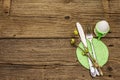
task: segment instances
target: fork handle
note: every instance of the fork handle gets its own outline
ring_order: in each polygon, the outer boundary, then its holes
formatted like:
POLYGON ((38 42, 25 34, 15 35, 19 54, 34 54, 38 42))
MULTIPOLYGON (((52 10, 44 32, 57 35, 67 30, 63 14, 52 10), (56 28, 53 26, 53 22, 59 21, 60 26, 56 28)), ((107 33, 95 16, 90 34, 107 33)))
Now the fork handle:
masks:
MULTIPOLYGON (((92 51, 94 59, 96 59, 96 63, 97 61, 97 59, 95 53, 94 47, 92 42, 92 38, 90 41, 91 48, 92 46, 92 51)), ((101 75, 103 75, 103 73, 101 69, 102 68, 97 68, 99 69, 95 68, 96 72, 98 76, 101 75)))
POLYGON ((89 66, 90 70, 90 73, 92 77, 96 77, 96 73, 95 68, 93 65, 93 64, 89 58, 88 59, 89 66))

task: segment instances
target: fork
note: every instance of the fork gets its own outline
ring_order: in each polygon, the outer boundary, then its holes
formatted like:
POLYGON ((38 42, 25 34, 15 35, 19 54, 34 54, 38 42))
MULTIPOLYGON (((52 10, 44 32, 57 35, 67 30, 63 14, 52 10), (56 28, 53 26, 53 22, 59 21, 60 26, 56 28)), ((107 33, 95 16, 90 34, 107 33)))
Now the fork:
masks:
MULTIPOLYGON (((90 42, 90 43, 92 50, 92 54, 94 58, 95 60, 96 58, 94 47, 92 42, 93 36, 91 30, 92 32, 92 27, 88 26, 87 27, 87 32, 86 37, 90 42)), ((100 74, 98 70, 96 69, 98 68, 94 68, 96 75, 100 76, 100 74)))

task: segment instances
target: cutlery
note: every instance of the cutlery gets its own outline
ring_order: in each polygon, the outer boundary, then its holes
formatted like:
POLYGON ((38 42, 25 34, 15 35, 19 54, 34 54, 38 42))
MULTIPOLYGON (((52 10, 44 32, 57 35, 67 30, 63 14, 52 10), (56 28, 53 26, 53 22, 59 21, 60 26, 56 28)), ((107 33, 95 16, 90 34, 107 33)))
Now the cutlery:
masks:
MULTIPOLYGON (((88 50, 86 39, 81 25, 78 21, 76 24, 78 31, 80 37, 83 44, 85 48, 85 51, 87 49, 88 50)), ((89 65, 90 71, 90 73, 92 77, 96 77, 96 73, 95 68, 94 68, 92 63, 90 59, 88 58, 89 65)), ((90 55, 89 51, 88 54, 89 55, 90 55)))
MULTIPOLYGON (((92 27, 89 26, 87 26, 87 34, 86 34, 86 38, 90 41, 90 45, 92 49, 92 54, 97 63, 97 60, 96 59, 98 58, 96 58, 96 54, 95 53, 94 47, 92 42, 93 36, 91 31, 92 31, 92 27)), ((103 73, 100 67, 99 66, 97 71, 97 68, 95 68, 96 74, 99 76, 99 75, 103 75, 103 73), (99 73, 99 71, 101 72, 99 73), (100 70, 98 71, 98 70, 100 70)))
MULTIPOLYGON (((87 32, 86 37, 90 42, 90 43, 92 50, 92 54, 94 58, 95 60, 96 58, 95 52, 92 41, 93 37, 92 32, 91 34, 92 28, 87 26, 87 32)), ((97 69, 98 68, 95 68, 96 74, 99 76, 100 75, 97 69)), ((96 61, 97 61, 97 60, 96 59, 96 61)))

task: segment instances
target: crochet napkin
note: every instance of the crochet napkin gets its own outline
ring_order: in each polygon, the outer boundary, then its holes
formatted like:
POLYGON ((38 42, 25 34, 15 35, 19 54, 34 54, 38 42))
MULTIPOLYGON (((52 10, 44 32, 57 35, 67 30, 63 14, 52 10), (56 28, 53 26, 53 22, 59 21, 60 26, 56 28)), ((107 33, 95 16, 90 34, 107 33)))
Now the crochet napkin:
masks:
MULTIPOLYGON (((96 58, 98 63, 101 67, 108 61, 108 57, 109 55, 107 46, 100 40, 93 38, 92 42, 93 44, 96 55, 96 58)), ((89 69, 89 66, 87 57, 83 55, 83 52, 78 48, 77 47, 76 52, 78 60, 82 66, 88 69, 89 69)), ((92 49, 90 45, 90 43, 87 39, 88 48, 91 55, 92 53, 92 49)), ((82 42, 81 41, 79 45, 83 50, 84 48, 82 42)))

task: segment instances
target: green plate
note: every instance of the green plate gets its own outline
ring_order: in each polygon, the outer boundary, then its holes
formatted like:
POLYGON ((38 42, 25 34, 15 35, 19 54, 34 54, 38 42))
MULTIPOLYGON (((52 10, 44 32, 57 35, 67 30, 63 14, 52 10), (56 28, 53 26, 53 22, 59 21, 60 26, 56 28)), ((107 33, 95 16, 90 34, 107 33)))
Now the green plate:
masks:
MULTIPOLYGON (((92 42, 93 42, 94 49, 95 51, 98 64, 102 67, 108 60, 108 57, 109 55, 107 46, 101 41, 97 39, 93 38, 92 42)), ((89 69, 89 66, 87 57, 83 55, 82 51, 78 48, 77 48, 76 52, 78 60, 81 64, 83 66, 88 69, 89 69)), ((91 55, 92 54, 91 51, 92 53, 91 45, 90 47, 90 43, 87 39, 88 48, 91 55)), ((83 46, 82 42, 80 42, 79 46, 83 49, 84 49, 83 46)))

